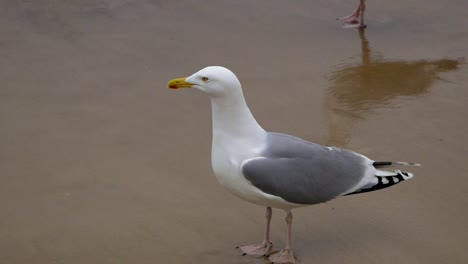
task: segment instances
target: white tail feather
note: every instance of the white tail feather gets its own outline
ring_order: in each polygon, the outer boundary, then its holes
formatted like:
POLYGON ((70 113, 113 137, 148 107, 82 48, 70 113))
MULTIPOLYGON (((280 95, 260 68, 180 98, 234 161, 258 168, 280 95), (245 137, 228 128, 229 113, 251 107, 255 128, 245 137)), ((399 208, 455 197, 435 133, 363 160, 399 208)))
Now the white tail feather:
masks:
POLYGON ((418 163, 414 163, 402 162, 396 161, 398 162, 392 162, 394 166, 395 165, 410 166, 420 166, 422 165, 418 163))

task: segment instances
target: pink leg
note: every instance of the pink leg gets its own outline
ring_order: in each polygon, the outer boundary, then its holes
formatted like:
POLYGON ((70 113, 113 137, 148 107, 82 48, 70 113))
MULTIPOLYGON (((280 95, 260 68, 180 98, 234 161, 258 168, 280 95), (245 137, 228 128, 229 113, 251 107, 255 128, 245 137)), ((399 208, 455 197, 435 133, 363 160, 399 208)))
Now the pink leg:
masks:
POLYGON ((293 217, 291 212, 290 211, 287 213, 286 220, 288 229, 287 233, 287 241, 285 249, 281 250, 281 251, 270 256, 268 259, 274 263, 295 263, 295 258, 293 253, 291 239, 292 225, 292 221, 293 217))
POLYGON ((272 211, 271 207, 267 207, 266 210, 266 218, 267 222, 265 232, 265 238, 262 243, 249 245, 241 246, 239 248, 243 253, 243 255, 261 256, 265 256, 271 253, 272 249, 272 243, 270 240, 269 234, 270 228, 270 223, 272 215, 272 211))
POLYGON ((365 0, 361 0, 360 5, 359 7, 361 11, 360 14, 360 28, 365 28, 366 26, 364 22, 365 6, 365 0))
POLYGON ((364 22, 365 0, 360 0, 360 1, 359 5, 357 9, 353 14, 339 18, 337 19, 339 20, 343 22, 344 22, 344 28, 363 28, 367 26, 364 23, 364 22))

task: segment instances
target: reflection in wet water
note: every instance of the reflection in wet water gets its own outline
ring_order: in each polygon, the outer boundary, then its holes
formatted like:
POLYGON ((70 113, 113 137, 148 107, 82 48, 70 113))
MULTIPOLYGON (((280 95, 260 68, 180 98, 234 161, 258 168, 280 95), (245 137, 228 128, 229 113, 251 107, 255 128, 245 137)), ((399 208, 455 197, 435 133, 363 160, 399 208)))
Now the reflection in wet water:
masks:
POLYGON ((456 70, 461 62, 457 60, 444 59, 436 60, 420 60, 414 61, 396 60, 385 60, 378 54, 372 52, 368 41, 365 35, 365 29, 359 29, 359 35, 362 47, 361 62, 337 67, 333 72, 330 79, 331 83, 326 92, 325 107, 326 118, 328 123, 328 138, 325 144, 340 146, 345 146, 348 142, 353 125, 357 120, 366 118, 379 108, 392 106, 400 102, 404 97, 424 94, 439 77, 439 73, 456 70))

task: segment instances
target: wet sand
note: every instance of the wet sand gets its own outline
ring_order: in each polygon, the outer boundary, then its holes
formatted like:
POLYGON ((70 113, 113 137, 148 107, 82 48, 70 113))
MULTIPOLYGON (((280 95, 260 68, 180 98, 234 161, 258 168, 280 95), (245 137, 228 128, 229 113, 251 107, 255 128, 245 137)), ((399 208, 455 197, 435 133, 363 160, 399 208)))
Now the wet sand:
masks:
MULTIPOLYGON (((237 199, 218 185, 210 167, 211 121, 209 99, 194 90, 174 91, 164 88, 169 79, 186 76, 205 66, 222 65, 232 69, 241 80, 247 100, 258 121, 268 130, 293 134, 315 142, 349 148, 376 159, 391 159, 423 163, 423 167, 412 169, 416 176, 413 180, 383 191, 337 199, 328 203, 295 210, 293 243, 301 263, 468 263, 468 226, 466 166, 468 151, 467 131, 468 69, 465 58, 468 54, 467 1, 368 1, 368 28, 364 31, 341 29, 335 18, 352 12, 357 1, 45 1, 24 1, 2 0, 0 7, 0 263, 268 263, 262 259, 241 257, 235 246, 262 240, 264 225, 264 209, 237 199)), ((284 212, 274 210, 271 236, 277 248, 283 248, 285 236, 284 212)))

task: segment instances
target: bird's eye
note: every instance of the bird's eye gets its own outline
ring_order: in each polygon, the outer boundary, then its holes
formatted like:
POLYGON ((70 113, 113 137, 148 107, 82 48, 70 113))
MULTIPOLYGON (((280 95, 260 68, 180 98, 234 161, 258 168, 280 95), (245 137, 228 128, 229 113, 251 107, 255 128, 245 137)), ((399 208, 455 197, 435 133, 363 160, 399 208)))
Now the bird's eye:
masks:
POLYGON ((204 82, 207 82, 209 80, 208 77, 203 77, 200 79, 204 82))

